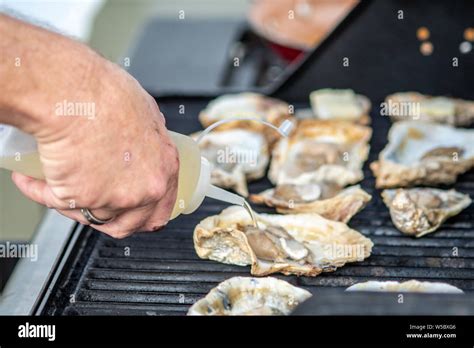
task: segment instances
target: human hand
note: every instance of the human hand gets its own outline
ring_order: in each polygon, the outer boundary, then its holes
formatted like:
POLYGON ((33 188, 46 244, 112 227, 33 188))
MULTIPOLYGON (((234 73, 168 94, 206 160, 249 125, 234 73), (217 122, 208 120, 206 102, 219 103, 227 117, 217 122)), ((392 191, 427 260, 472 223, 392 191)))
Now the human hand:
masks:
POLYGON ((67 74, 67 83, 52 84, 38 92, 45 96, 39 105, 34 105, 37 114, 42 112, 40 125, 31 131, 37 139, 45 180, 37 180, 15 172, 11 177, 22 193, 36 202, 58 210, 62 214, 84 224, 89 224, 78 208, 87 208, 99 219, 113 218, 112 222, 102 225, 92 225, 98 230, 117 238, 122 238, 141 230, 156 230, 165 225, 169 218, 176 198, 179 161, 177 151, 166 130, 164 117, 154 99, 125 71, 88 50, 77 49, 75 53, 84 55, 85 69, 72 69, 69 61, 65 61, 60 74, 67 74), (72 105, 87 106, 94 111, 94 115, 58 115, 57 110, 61 103, 72 103, 72 105))

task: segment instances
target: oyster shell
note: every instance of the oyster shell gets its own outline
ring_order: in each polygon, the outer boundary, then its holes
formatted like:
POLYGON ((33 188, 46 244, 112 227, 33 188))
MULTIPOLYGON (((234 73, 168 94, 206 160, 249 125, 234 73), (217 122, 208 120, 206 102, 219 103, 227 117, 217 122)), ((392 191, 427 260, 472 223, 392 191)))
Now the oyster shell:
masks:
POLYGON ((346 289, 346 291, 369 291, 392 292, 411 292, 434 293, 463 293, 463 291, 456 287, 445 283, 437 282, 422 282, 415 280, 412 280, 403 282, 393 281, 371 281, 355 284, 346 289))
POLYGON ((233 277, 221 283, 210 291, 204 298, 196 302, 188 311, 188 315, 288 315, 299 304, 311 297, 311 293, 303 289, 294 286, 285 281, 270 277, 262 278, 240 277, 233 277))
POLYGON ((416 92, 401 92, 386 96, 385 103, 389 115, 392 121, 411 120, 417 120, 448 124, 458 126, 470 126, 474 121, 474 101, 438 96, 436 97, 428 95, 424 95, 416 92))
MULTIPOLYGON (((263 135, 254 131, 242 129, 226 129, 228 130, 215 131, 205 135, 199 143, 201 154, 213 164, 213 169, 211 175, 211 182, 220 187, 234 190, 239 194, 246 197, 248 194, 247 182, 253 180, 262 178, 265 174, 266 168, 269 162, 269 156, 268 143, 263 135)), ((198 137, 198 133, 193 135, 194 138, 198 137)))
POLYGON ((251 194, 250 199, 253 203, 262 204, 276 208, 277 212, 285 214, 292 213, 316 213, 328 219, 347 223, 354 215, 365 207, 367 203, 371 200, 371 196, 357 185, 343 189, 336 185, 325 183, 315 183, 302 185, 283 184, 271 189, 268 189, 258 194, 251 194))
POLYGON ((395 123, 391 128, 388 135, 389 142, 379 155, 379 159, 371 164, 371 168, 376 178, 376 188, 384 188, 405 187, 422 184, 426 185, 451 184, 455 182, 458 175, 464 173, 474 166, 474 130, 461 129, 446 125, 424 122, 406 121, 395 123))
POLYGON ((256 119, 265 121, 270 123, 277 127, 286 119, 292 118, 289 112, 289 105, 282 101, 259 94, 246 92, 246 93, 233 94, 223 95, 211 101, 204 110, 199 113, 199 120, 205 129, 209 126, 218 121, 235 119, 235 121, 226 123, 218 127, 218 129, 240 128, 253 130, 264 134, 271 146, 280 136, 275 130, 262 123, 243 119, 256 119))
POLYGON ((368 142, 371 136, 371 128, 344 121, 338 121, 310 120, 299 120, 294 132, 287 138, 281 138, 276 144, 273 150, 270 168, 268 175, 270 181, 276 185, 285 184, 305 184, 322 182, 333 183, 342 187, 359 181, 363 179, 362 167, 364 162, 367 158, 369 150, 368 142))
POLYGON ((369 113, 371 108, 371 101, 365 96, 357 94, 351 89, 322 89, 311 92, 309 97, 313 113, 316 118, 321 119, 330 120, 334 119, 351 121, 355 121, 362 124, 366 124, 370 123, 369 113))
POLYGON ((383 190, 382 195, 383 199, 390 211, 391 219, 398 230, 408 235, 419 237, 435 231, 448 218, 456 215, 471 204, 470 196, 453 190, 445 190, 430 188, 413 188, 411 189, 397 189, 383 190))
POLYGON ((194 244, 196 252, 200 258, 213 260, 225 263, 244 266, 251 265, 251 274, 261 276, 277 272, 287 275, 291 274, 312 276, 316 276, 322 272, 333 271, 338 267, 342 267, 345 263, 361 261, 370 256, 373 243, 357 231, 351 229, 344 223, 328 220, 316 214, 277 215, 267 214, 256 214, 259 228, 253 227, 251 219, 245 209, 237 206, 233 206, 222 211, 219 215, 211 216, 201 221, 196 227, 194 233, 194 244))

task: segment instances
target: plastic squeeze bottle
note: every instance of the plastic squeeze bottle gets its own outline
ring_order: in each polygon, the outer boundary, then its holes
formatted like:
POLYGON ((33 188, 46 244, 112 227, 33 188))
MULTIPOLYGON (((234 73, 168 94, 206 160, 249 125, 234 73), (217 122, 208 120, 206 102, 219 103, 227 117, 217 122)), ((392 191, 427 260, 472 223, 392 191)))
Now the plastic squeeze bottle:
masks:
MULTIPOLYGON (((256 224, 252 211, 243 197, 229 192, 211 184, 211 164, 201 154, 197 143, 190 137, 177 133, 169 131, 170 136, 175 144, 179 153, 180 163, 177 197, 170 219, 174 218, 181 214, 189 214, 195 211, 202 203, 206 196, 212 198, 245 207, 256 224)), ((29 135, 13 127, 0 125, 0 168, 15 171, 42 180, 44 177, 35 139, 29 135)))
POLYGON ((205 157, 201 156, 198 144, 190 137, 177 133, 169 131, 170 136, 178 149, 180 162, 177 199, 170 219, 172 219, 181 214, 189 214, 195 211, 202 203, 206 196, 212 198, 245 207, 256 223, 249 206, 243 197, 229 192, 211 184, 211 173, 212 167, 205 157))

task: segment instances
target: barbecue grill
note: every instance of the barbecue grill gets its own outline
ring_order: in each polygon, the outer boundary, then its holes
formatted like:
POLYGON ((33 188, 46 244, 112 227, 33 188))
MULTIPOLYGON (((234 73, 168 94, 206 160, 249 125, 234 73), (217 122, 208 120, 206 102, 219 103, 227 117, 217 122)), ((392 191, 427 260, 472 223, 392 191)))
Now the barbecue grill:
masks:
MULTIPOLYGON (((363 262, 349 264, 331 273, 324 273, 316 277, 274 276, 318 294, 297 308, 297 314, 474 314, 474 205, 447 221, 437 232, 419 239, 407 237, 395 229, 368 167, 385 145, 391 121, 379 115, 379 106, 386 95, 398 91, 413 90, 428 94, 453 96, 474 99, 472 80, 474 73, 474 52, 462 55, 459 50, 463 30, 473 24, 474 3, 467 1, 415 1, 391 0, 363 2, 301 63, 288 69, 277 84, 256 90, 292 102, 297 109, 308 107, 308 92, 320 88, 350 88, 369 97, 373 102, 372 119, 373 134, 369 159, 364 168, 365 177, 360 186, 374 197, 367 207, 352 219, 349 225, 371 239, 375 244, 371 256, 363 262), (461 288, 466 295, 405 295, 405 305, 400 306, 395 294, 343 293, 343 289, 355 283, 371 280, 411 280, 445 282, 461 288), (430 56, 421 55, 415 32, 421 25, 430 28, 435 52, 430 56), (348 58, 349 66, 343 66, 343 58, 348 58), (453 66, 453 58, 457 58, 458 66, 453 66)), ((41 294, 35 303, 32 313, 46 315, 183 315, 193 303, 222 281, 234 276, 249 276, 250 267, 228 265, 198 258, 194 250, 192 236, 194 228, 201 219, 220 212, 227 205, 207 198, 198 211, 190 215, 180 216, 161 231, 154 233, 140 233, 123 240, 115 240, 88 227, 76 225, 41 294)), ((171 129, 183 133, 190 133, 201 129, 196 116, 214 96, 155 95, 171 129), (186 115, 179 114, 180 105, 185 105, 186 115)), ((472 171, 459 178, 455 188, 474 197, 474 175, 472 171)), ((258 192, 271 186, 266 178, 249 185, 250 192, 258 192)), ((154 48, 148 42, 140 42, 136 49, 141 54, 154 48)), ((274 212, 271 208, 255 207, 257 212, 274 212)), ((228 93, 230 88, 223 88, 222 93, 228 93)))

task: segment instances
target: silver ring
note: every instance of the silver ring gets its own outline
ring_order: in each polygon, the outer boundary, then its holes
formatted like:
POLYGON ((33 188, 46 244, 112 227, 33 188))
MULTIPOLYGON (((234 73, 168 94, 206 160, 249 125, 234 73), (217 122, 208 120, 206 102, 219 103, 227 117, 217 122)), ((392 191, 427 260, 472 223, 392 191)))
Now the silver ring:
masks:
POLYGON ((95 217, 89 209, 85 208, 81 208, 80 210, 83 216, 86 218, 89 223, 97 225, 103 225, 108 223, 112 221, 113 219, 113 217, 109 219, 105 220, 102 220, 95 217))

